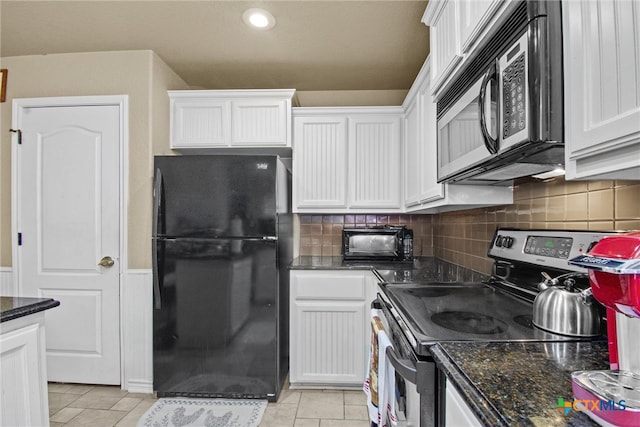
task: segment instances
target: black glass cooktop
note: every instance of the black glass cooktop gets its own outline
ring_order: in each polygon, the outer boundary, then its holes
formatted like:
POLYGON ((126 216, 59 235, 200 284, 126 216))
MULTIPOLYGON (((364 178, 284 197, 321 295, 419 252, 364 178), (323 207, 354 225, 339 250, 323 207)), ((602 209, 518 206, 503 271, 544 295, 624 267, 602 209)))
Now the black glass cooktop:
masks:
POLYGON ((480 283, 446 283, 442 284, 382 284, 386 296, 394 308, 399 312, 419 346, 425 348, 439 341, 475 340, 480 341, 559 341, 576 338, 553 334, 536 328, 532 323, 532 304, 499 289, 480 283))

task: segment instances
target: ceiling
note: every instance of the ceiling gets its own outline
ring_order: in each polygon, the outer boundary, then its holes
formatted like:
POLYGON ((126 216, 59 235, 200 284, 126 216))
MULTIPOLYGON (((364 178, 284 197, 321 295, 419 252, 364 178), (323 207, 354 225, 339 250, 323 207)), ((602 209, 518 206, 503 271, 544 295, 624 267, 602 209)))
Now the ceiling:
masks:
POLYGON ((25 55, 124 50, 152 49, 191 87, 207 89, 264 88, 293 88, 303 91, 335 91, 408 90, 428 53, 428 28, 420 22, 427 1, 235 1, 146 0, 142 1, 25 1, 0 0, 0 52, 3 57, 25 55), (242 21, 242 13, 250 7, 262 7, 275 15, 276 27, 266 31, 248 28, 242 21))

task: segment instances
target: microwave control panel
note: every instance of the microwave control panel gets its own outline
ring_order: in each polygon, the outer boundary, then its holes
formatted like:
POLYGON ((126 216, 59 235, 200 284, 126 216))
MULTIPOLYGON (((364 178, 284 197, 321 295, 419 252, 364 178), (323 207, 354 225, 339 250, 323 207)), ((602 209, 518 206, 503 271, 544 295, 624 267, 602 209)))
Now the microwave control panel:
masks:
POLYGON ((512 62, 502 71, 503 91, 503 140, 524 129, 526 125, 526 121, 525 84, 525 54, 521 53, 516 60, 512 62))

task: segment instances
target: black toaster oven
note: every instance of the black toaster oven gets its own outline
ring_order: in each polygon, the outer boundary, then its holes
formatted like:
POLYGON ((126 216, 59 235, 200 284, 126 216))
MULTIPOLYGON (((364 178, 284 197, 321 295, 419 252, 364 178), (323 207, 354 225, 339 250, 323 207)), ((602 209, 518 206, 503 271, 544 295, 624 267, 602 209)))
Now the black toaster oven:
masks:
POLYGON ((413 231, 404 226, 386 225, 377 226, 362 228, 344 228, 342 233, 343 257, 344 261, 353 260, 364 261, 368 260, 373 261, 411 261, 413 258, 413 231))

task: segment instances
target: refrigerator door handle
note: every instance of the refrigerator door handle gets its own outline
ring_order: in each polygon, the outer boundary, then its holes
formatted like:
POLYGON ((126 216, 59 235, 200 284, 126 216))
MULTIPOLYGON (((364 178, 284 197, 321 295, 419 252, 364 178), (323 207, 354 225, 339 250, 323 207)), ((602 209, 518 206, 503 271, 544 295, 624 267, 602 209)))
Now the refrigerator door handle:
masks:
POLYGON ((153 238, 152 242, 153 272, 153 291, 155 303, 155 309, 161 309, 162 304, 161 301, 160 285, 159 262, 158 242, 157 241, 160 218, 159 217, 162 205, 163 191, 163 180, 161 171, 158 167, 155 172, 153 192, 153 223, 152 234, 153 238))
POLYGON ((154 303, 155 309, 160 309, 162 308, 160 288, 160 278, 158 266, 159 266, 159 260, 158 243, 155 237, 152 241, 152 248, 153 266, 152 264, 153 272, 153 289, 154 303))
POLYGON ((163 194, 163 179, 161 170, 158 168, 155 173, 154 181, 153 194, 153 216, 152 237, 158 237, 158 233, 159 225, 160 218, 159 217, 162 204, 163 194))

